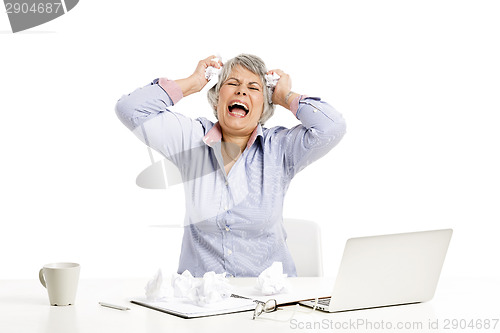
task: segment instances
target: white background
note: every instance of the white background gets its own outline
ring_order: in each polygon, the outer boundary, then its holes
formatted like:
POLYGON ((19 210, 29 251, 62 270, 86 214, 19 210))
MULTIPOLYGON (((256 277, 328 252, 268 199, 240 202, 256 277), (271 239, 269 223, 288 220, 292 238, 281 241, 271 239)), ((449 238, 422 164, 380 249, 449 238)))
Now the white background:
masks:
MULTIPOLYGON (((324 98, 344 115, 349 130, 334 151, 296 175, 287 195, 284 216, 314 220, 321 224, 324 240, 325 274, 335 276, 346 238, 357 236, 453 227, 455 231, 443 271, 443 277, 483 277, 500 281, 497 255, 500 251, 497 225, 500 221, 500 60, 500 3, 496 1, 247 1, 241 3, 234 1, 84 1, 55 21, 12 35, 6 13, 0 13, 0 109, 2 116, 0 178, 0 278, 34 278, 42 264, 57 261, 75 261, 82 264, 82 277, 151 277, 159 266, 169 273, 177 270, 182 229, 160 225, 181 225, 184 213, 183 189, 179 184, 166 190, 144 190, 135 185, 135 176, 151 163, 145 146, 119 122, 114 113, 116 100, 157 77, 182 78, 191 74, 200 59, 219 52, 225 60, 242 52, 258 54, 270 68, 280 68, 292 75, 294 91, 324 98)), ((205 95, 199 94, 180 101, 174 110, 190 115, 212 117, 205 95)), ((267 126, 281 125, 292 126, 298 123, 288 111, 279 108, 267 126)))

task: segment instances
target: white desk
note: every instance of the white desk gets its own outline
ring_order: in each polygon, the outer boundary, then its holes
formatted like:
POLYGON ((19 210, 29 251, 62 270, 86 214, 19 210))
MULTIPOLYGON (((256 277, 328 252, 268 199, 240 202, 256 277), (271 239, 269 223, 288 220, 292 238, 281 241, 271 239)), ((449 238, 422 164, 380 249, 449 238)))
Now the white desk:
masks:
MULTIPOLYGON (((194 319, 184 319, 129 303, 131 297, 143 295, 147 279, 100 280, 84 279, 80 282, 75 306, 55 307, 49 305, 46 291, 37 280, 0 280, 0 333, 24 332, 63 333, 110 332, 152 332, 156 333, 167 332, 249 332, 256 333, 289 331, 293 332, 302 331, 334 331, 427 332, 459 332, 473 331, 469 329, 452 330, 450 321, 447 331, 444 327, 446 320, 463 319, 469 320, 500 319, 500 281, 493 279, 456 279, 448 281, 441 281, 434 300, 428 303, 331 314, 311 311, 303 307, 287 307, 283 310, 263 315, 256 320, 252 320, 252 313, 248 312, 194 319), (99 301, 129 306, 130 311, 122 311, 101 307, 99 301), (395 325, 413 325, 413 329, 395 329, 395 325), (427 327, 432 323, 439 321, 440 330, 427 327)), ((331 289, 332 279, 318 278, 291 278, 294 288, 308 288, 312 291, 327 290, 331 289)), ((231 283, 237 286, 253 285, 255 279, 231 279, 231 283)), ((474 332, 500 332, 500 321, 495 328, 474 330, 474 332)))

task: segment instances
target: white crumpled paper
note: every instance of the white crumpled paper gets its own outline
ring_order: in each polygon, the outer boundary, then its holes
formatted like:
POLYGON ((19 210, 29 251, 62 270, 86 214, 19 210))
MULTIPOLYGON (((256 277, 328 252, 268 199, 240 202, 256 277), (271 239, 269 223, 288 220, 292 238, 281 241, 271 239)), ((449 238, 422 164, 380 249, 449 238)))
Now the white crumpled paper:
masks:
MULTIPOLYGON (((212 66, 208 66, 205 70, 205 78, 209 81, 206 86, 207 87, 204 88, 209 89, 216 85, 218 81, 218 76, 222 68, 216 68, 212 66)), ((220 57, 215 58, 210 59, 217 62, 220 60, 220 57)))
MULTIPOLYGON (((208 66, 205 71, 205 78, 209 81, 210 81, 215 78, 217 78, 218 75, 222 68, 216 68, 212 66, 208 66)), ((216 82, 218 81, 216 80, 215 80, 216 82)))
POLYGON ((218 302, 224 299, 229 297, 231 294, 231 290, 228 282, 225 276, 227 273, 216 274, 212 271, 204 274, 203 279, 199 280, 193 279, 195 282, 190 290, 183 296, 186 297, 196 304, 201 306, 209 304, 218 302))
POLYGON ((275 87, 277 84, 280 77, 277 73, 272 73, 274 74, 266 74, 265 76, 266 82, 266 86, 268 89, 268 94, 269 102, 271 105, 272 101, 272 96, 274 92, 275 87))
POLYGON ((161 270, 158 270, 154 276, 147 284, 145 288, 147 300, 152 301, 158 301, 162 299, 167 299, 173 297, 174 291, 170 284, 165 284, 163 280, 163 276, 161 270))
POLYGON ((285 293, 290 291, 290 284, 287 278, 287 274, 283 274, 283 267, 282 262, 274 262, 271 266, 263 271, 259 276, 257 280, 256 288, 261 291, 265 295, 271 295, 281 293, 285 293))
POLYGON ((186 298, 195 304, 202 306, 218 302, 230 296, 231 294, 231 289, 226 277, 226 273, 218 274, 214 272, 209 272, 205 273, 202 279, 197 279, 193 277, 191 273, 187 270, 180 274, 173 274, 170 282, 164 283, 160 269, 153 278, 146 284, 146 298, 150 301, 166 300, 176 298, 186 298))
POLYGON ((193 288, 195 288, 196 284, 195 278, 192 275, 187 269, 181 275, 177 274, 172 274, 171 285, 173 288, 175 297, 186 297, 193 288))

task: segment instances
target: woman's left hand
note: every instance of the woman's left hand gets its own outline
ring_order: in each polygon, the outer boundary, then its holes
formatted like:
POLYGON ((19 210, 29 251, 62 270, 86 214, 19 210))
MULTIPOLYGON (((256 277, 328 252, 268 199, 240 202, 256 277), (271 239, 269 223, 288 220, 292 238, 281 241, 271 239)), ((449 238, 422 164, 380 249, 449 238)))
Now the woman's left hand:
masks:
POLYGON ((290 110, 290 104, 296 96, 300 96, 297 93, 291 92, 291 88, 292 84, 290 76, 281 70, 279 69, 274 69, 267 72, 267 74, 271 74, 275 73, 281 76, 276 85, 272 98, 272 102, 275 104, 280 105, 290 110))

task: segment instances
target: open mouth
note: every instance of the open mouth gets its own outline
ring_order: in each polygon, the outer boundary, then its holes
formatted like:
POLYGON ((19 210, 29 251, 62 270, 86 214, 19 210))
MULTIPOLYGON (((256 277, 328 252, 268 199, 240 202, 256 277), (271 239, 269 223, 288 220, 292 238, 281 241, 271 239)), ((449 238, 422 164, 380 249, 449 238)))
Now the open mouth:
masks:
POLYGON ((239 101, 233 101, 228 107, 229 114, 236 117, 241 118, 243 118, 248 114, 249 110, 248 106, 244 103, 239 101))

